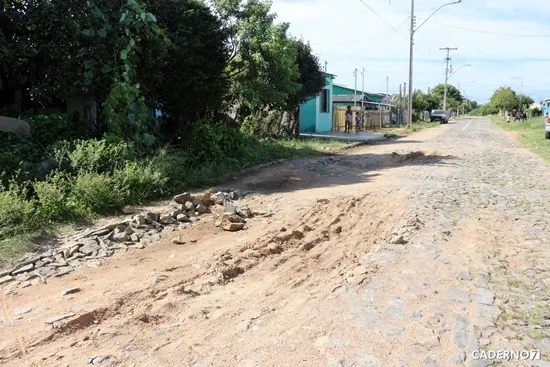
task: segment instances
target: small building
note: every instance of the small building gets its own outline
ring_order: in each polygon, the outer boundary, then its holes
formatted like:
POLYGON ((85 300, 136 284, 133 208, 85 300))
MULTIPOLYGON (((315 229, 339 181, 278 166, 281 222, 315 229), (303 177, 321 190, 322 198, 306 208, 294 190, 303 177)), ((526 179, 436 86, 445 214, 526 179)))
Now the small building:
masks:
POLYGON ((354 107, 360 107, 362 106, 367 107, 370 101, 367 96, 360 93, 356 95, 352 94, 334 95, 333 98, 333 107, 345 107, 349 106, 354 107))
POLYGON ((326 86, 319 94, 300 105, 299 118, 299 133, 315 133, 328 132, 332 131, 333 111, 333 82, 335 75, 324 73, 326 81, 326 86))
POLYGON ((386 95, 381 93, 373 93, 362 91, 359 89, 350 88, 339 84, 333 84, 333 93, 338 102, 334 101, 336 106, 340 107, 349 105, 354 106, 353 101, 358 101, 357 106, 361 106, 361 96, 364 96, 363 102, 366 110, 375 110, 379 109, 379 105, 384 103, 386 99, 386 95))

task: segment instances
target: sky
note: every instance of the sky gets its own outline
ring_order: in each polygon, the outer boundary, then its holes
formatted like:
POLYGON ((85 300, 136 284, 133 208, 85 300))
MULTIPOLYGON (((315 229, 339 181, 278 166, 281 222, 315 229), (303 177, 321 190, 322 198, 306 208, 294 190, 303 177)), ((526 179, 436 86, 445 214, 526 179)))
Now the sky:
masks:
MULTIPOLYGON (((465 96, 480 103, 487 102, 495 90, 502 86, 508 86, 532 97, 536 102, 550 97, 550 0, 463 0, 460 4, 444 6, 414 33, 413 89, 427 90, 445 81, 445 62, 446 52, 439 49, 448 47, 459 49, 451 52, 450 64, 456 72, 448 82, 459 88, 465 96)), ((309 42, 323 66, 328 63, 327 72, 336 75, 335 83, 354 87, 355 81, 353 71, 358 68, 357 87, 362 89, 362 69, 365 68, 365 92, 386 93, 387 86, 390 94, 398 93, 400 84, 408 83, 409 57, 409 39, 411 0, 273 0, 272 10, 277 14, 278 21, 290 23, 290 34, 309 42)), ((420 26, 441 5, 454 0, 415 0, 416 27, 420 26)))

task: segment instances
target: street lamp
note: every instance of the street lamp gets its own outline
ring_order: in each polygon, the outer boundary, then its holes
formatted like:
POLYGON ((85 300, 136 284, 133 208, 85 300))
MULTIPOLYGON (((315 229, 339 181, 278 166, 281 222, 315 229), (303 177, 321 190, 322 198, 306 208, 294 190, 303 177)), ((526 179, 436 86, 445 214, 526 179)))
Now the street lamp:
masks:
MULTIPOLYGON (((446 70, 445 87, 444 92, 444 96, 443 107, 445 111, 447 107, 447 102, 448 80, 461 69, 464 67, 467 67, 472 65, 468 64, 460 67, 449 75, 448 74, 448 66, 446 70)), ((460 90, 460 86, 459 84, 459 88, 460 90)))
POLYGON ((410 47, 409 70, 409 88, 408 113, 408 117, 409 127, 412 123, 412 109, 413 79, 413 58, 414 40, 414 36, 415 32, 419 30, 427 21, 441 9, 446 6, 451 5, 458 4, 462 2, 462 0, 458 0, 444 4, 434 11, 419 27, 415 29, 415 21, 414 10, 415 12, 414 0, 411 0, 411 13, 410 36, 410 47))
POLYGON ((464 65, 460 67, 450 74, 448 78, 449 79, 461 69, 465 67, 468 67, 472 65, 470 64, 466 64, 468 65, 464 65))

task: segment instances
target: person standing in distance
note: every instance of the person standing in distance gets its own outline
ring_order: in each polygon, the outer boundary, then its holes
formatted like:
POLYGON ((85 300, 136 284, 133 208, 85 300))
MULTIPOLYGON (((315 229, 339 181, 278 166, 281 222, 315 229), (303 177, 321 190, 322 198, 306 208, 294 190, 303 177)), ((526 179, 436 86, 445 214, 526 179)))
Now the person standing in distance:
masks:
POLYGON ((347 108, 345 116, 345 133, 351 133, 352 127, 352 119, 353 113, 351 109, 351 106, 347 106, 347 108))

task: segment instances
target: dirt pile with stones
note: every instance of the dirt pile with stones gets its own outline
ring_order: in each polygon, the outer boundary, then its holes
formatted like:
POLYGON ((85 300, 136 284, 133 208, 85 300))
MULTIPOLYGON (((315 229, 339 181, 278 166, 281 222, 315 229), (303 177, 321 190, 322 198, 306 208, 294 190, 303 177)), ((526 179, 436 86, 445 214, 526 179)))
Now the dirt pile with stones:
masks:
MULTIPOLYGON (((26 287, 44 283, 49 277, 61 277, 83 267, 101 267, 102 260, 116 254, 143 248, 159 240, 166 235, 176 230, 193 226, 203 216, 208 215, 215 218, 214 225, 226 231, 239 231, 245 229, 247 221, 257 215, 269 216, 270 213, 253 212, 245 205, 236 205, 243 195, 235 190, 213 188, 199 195, 184 193, 174 196, 170 204, 173 210, 168 213, 134 211, 134 217, 122 219, 95 229, 91 228, 73 235, 57 248, 52 248, 38 254, 30 254, 15 262, 11 267, 0 271, 0 284, 10 283, 17 287, 26 287)), ((185 244, 185 240, 176 236, 171 242, 178 244, 185 244)))

